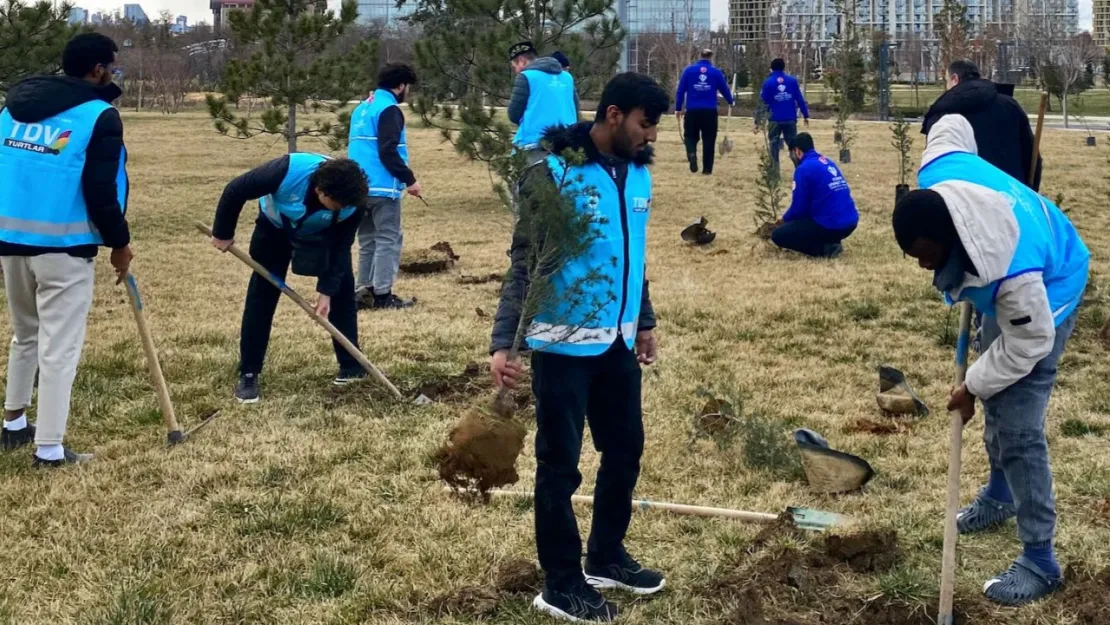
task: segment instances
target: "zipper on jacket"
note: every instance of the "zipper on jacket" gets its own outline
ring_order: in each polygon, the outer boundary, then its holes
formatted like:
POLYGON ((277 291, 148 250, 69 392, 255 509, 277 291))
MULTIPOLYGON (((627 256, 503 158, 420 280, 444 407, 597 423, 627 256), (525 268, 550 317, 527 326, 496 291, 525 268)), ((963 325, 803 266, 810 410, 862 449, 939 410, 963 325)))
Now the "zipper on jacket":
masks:
POLYGON ((619 180, 616 167, 611 166, 609 170, 618 191, 622 233, 623 237, 623 272, 621 301, 617 321, 618 339, 627 338, 623 334, 623 316, 627 302, 628 288, 628 281, 630 269, 629 254, 629 232, 624 185, 619 180))

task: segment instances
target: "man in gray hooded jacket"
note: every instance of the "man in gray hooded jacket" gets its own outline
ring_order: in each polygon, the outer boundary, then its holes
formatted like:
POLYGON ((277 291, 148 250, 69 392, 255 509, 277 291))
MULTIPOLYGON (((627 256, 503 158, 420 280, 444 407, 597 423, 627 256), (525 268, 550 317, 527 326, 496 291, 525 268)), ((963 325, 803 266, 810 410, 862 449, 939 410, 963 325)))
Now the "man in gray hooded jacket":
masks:
POLYGON ((563 70, 561 63, 553 57, 537 58, 537 51, 531 42, 525 41, 513 45, 510 49, 509 56, 513 69, 517 73, 508 108, 508 115, 511 122, 519 126, 513 141, 515 148, 528 152, 528 165, 545 157, 547 153, 539 143, 546 129, 553 126, 571 126, 578 122, 578 100, 573 77, 569 72, 563 70))

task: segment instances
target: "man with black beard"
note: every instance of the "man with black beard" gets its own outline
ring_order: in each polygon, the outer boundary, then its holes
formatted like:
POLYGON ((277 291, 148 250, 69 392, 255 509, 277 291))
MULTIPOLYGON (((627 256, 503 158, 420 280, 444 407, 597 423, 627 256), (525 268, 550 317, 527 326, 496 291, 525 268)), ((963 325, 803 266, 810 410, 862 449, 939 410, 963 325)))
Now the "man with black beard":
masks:
MULTIPOLYGON (((639 565, 622 546, 631 518, 633 490, 638 479, 644 438, 641 404, 641 368, 656 361, 655 321, 645 273, 646 232, 651 206, 650 144, 656 140, 659 118, 670 107, 667 95, 653 78, 626 72, 613 78, 605 87, 594 122, 549 127, 544 136, 554 153, 525 172, 520 185, 521 215, 537 209, 537 202, 555 197, 554 180, 572 180, 572 189, 591 191, 573 198, 580 210, 596 214, 597 235, 585 253, 566 261, 551 278, 553 303, 528 321, 527 348, 532 350, 532 385, 536 400, 535 534, 539 561, 546 574, 545 589, 532 601, 535 609, 571 621, 612 621, 619 610, 596 590, 616 588, 644 596, 664 589, 664 575, 639 565), (594 495, 593 521, 583 570, 581 541, 570 498, 582 482, 578 467, 586 420, 601 458, 594 495), (567 286, 587 272, 599 272, 604 278, 588 282, 582 292, 567 292, 567 286), (582 164, 569 163, 561 156, 567 149, 584 153, 582 164)), ((528 285, 528 240, 517 230, 511 245, 512 268, 495 318, 491 344, 491 373, 498 388, 515 386, 523 368, 519 360, 509 358, 528 285)))

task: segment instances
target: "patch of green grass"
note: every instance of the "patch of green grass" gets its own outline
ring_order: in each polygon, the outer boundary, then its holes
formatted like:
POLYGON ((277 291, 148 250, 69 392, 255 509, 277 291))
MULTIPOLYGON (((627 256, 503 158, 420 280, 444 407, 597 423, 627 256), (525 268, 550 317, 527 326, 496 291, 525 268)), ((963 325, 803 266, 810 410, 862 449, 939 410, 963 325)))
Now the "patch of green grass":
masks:
POLYGON ((359 572, 356 567, 338 556, 327 556, 319 555, 313 560, 306 575, 295 579, 292 584, 294 592, 299 595, 310 598, 338 598, 355 587, 359 576, 359 572))
POLYGON ((935 583, 930 573, 915 566, 903 565, 879 575, 877 580, 878 590, 889 600, 901 601, 911 605, 931 603, 935 595, 935 583))
POLYGON ((173 611, 167 600, 170 595, 165 589, 156 584, 148 582, 122 588, 113 599, 106 604, 86 615, 82 622, 86 625, 167 625, 172 619, 173 611))
POLYGON ((1107 427, 1095 424, 1090 424, 1078 419, 1068 419, 1061 423, 1060 428, 1061 435, 1072 438, 1077 438, 1090 435, 1097 436, 1101 436, 1106 432, 1107 427))
POLYGON ((282 492, 261 505, 254 502, 235 499, 217 502, 213 507, 213 511, 237 521, 236 531, 241 535, 271 534, 281 536, 292 536, 300 534, 323 532, 340 525, 346 521, 347 513, 341 506, 320 497, 310 496, 295 502, 283 501, 282 492))
POLYGON ((846 312, 853 321, 859 322, 878 319, 881 313, 881 309, 879 305, 870 301, 860 301, 858 302, 851 302, 845 305, 846 312))

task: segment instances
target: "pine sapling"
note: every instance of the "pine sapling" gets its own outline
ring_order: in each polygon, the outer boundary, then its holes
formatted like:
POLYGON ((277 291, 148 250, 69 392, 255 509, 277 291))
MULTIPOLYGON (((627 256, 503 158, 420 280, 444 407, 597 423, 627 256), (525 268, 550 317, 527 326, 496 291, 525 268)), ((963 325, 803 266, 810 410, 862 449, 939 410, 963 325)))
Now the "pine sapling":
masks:
POLYGON ((911 152, 914 141, 910 131, 911 126, 901 111, 896 113, 895 119, 891 126, 893 137, 891 144, 899 153, 900 185, 904 186, 908 185, 909 176, 912 170, 912 159, 911 152))
MULTIPOLYGON (((769 239, 780 218, 785 195, 782 185, 779 163, 772 157, 770 140, 764 128, 767 116, 764 110, 756 115, 756 129, 764 138, 759 150, 760 160, 759 172, 756 182, 756 206, 753 217, 756 228, 755 235, 763 239, 769 239)), ((760 108, 765 110, 765 104, 760 103, 760 108)))

